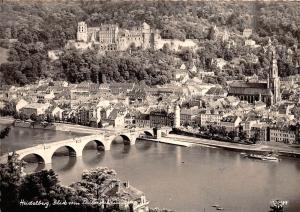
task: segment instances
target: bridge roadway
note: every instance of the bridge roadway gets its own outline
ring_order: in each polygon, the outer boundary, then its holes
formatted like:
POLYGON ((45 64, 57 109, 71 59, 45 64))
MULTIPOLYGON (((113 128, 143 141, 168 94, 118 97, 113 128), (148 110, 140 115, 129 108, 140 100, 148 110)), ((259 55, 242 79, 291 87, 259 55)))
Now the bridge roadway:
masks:
MULTIPOLYGON (((142 134, 149 134, 154 135, 153 129, 143 129, 139 128, 134 130, 119 130, 121 131, 116 130, 112 131, 112 130, 105 132, 102 130, 100 133, 96 134, 79 137, 64 140, 50 143, 40 144, 35 146, 20 150, 16 151, 20 160, 29 155, 35 155, 42 159, 45 164, 51 163, 53 154, 61 147, 65 147, 68 149, 71 156, 81 157, 84 148, 88 143, 92 141, 96 142, 97 146, 101 146, 105 150, 110 150, 111 144, 116 137, 120 136, 123 138, 124 142, 129 144, 134 145, 137 138, 142 134)), ((168 134, 171 130, 171 128, 163 128, 161 132, 168 134)), ((2 157, 8 157, 6 155, 2 157)))

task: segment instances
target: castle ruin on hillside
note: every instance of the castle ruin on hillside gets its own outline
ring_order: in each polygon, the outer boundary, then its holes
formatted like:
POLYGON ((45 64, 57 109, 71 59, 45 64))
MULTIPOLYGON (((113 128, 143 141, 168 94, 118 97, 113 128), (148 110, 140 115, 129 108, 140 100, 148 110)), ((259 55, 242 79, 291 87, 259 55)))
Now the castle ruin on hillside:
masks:
POLYGON ((155 49, 153 50, 161 49, 167 43, 171 49, 177 51, 182 48, 197 48, 197 43, 193 40, 186 39, 185 41, 182 41, 174 39, 162 39, 158 30, 152 29, 148 24, 144 22, 140 26, 131 28, 130 30, 126 29, 119 28, 117 24, 102 24, 98 27, 88 27, 85 22, 79 22, 77 32, 77 40, 70 40, 67 45, 67 47, 74 47, 78 49, 87 49, 96 48, 100 51, 124 51, 132 47, 138 47, 144 49, 155 49))

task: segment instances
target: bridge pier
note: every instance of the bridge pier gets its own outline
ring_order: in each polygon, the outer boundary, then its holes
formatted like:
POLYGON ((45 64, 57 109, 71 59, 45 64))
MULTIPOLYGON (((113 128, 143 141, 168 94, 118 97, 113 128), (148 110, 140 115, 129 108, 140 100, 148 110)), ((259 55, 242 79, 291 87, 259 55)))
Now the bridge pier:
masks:
POLYGON ((42 155, 40 156, 44 159, 44 163, 47 164, 51 164, 52 162, 52 155, 48 155, 46 153, 43 157, 42 155))

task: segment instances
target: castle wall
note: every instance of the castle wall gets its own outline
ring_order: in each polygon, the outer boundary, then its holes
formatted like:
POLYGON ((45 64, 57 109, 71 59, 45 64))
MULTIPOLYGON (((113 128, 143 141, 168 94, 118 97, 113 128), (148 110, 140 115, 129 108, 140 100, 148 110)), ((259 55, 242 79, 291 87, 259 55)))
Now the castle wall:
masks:
POLYGON ((162 49, 165 44, 168 44, 171 50, 176 51, 177 51, 183 48, 189 48, 193 49, 197 48, 197 42, 191 39, 187 39, 184 41, 179 40, 175 39, 164 39, 156 38, 154 42, 155 42, 155 47, 153 47, 157 50, 158 49, 162 49))
POLYGON ((146 23, 143 23, 141 27, 136 27, 129 30, 119 30, 117 25, 112 25, 106 24, 99 27, 87 27, 86 22, 78 22, 77 42, 68 43, 68 46, 74 46, 75 48, 84 49, 90 48, 94 45, 99 47, 100 50, 107 51, 124 51, 128 49, 131 45, 145 49, 153 48, 154 49, 162 49, 165 44, 168 44, 172 50, 177 51, 183 48, 190 48, 194 49, 197 48, 197 44, 195 40, 187 39, 184 41, 169 39, 161 39, 158 31, 151 30, 150 26, 146 23))

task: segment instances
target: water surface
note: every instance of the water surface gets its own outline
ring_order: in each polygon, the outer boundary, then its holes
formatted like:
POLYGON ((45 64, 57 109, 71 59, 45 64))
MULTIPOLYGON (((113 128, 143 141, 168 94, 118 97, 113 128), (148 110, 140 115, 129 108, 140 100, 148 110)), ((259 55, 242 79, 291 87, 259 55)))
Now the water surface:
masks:
MULTIPOLYGON (((112 145, 111 150, 102 152, 92 149, 85 149, 82 158, 77 158, 66 156, 55 156, 52 160, 52 165, 47 165, 47 168, 53 168, 58 174, 61 183, 68 185, 80 179, 82 171, 97 167, 104 166, 115 169, 122 180, 129 180, 131 184, 144 192, 153 207, 167 208, 182 212, 203 212, 217 211, 210 206, 217 203, 227 211, 244 212, 267 212, 269 208, 269 202, 273 199, 289 200, 288 206, 285 208, 285 212, 300 212, 300 160, 284 158, 279 162, 260 161, 241 157, 240 153, 203 147, 196 147, 188 148, 142 141, 138 141, 134 146, 125 146, 121 144, 112 145)), ((24 129, 9 135, 6 141, 9 147, 19 147, 18 143, 36 142, 45 136, 50 139, 57 138, 61 133, 47 131, 43 132, 24 129), (15 141, 15 139, 20 132, 22 139, 15 141)), ((26 170, 31 170, 37 168, 34 164, 26 170)))

